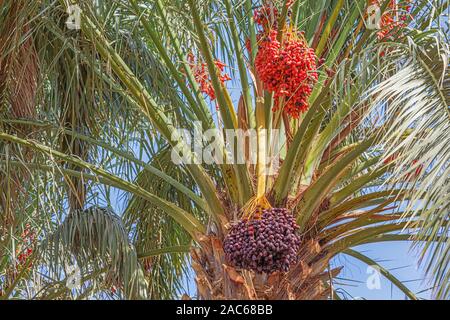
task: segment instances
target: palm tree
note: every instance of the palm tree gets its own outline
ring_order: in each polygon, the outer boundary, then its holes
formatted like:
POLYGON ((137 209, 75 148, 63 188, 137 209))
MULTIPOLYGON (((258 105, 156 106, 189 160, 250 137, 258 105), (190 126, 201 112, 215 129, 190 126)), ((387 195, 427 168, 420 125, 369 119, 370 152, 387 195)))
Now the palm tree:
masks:
MULTIPOLYGON (((418 297, 381 265, 354 248, 361 244, 406 240, 419 247, 428 274, 433 276, 433 293, 436 298, 450 298, 449 248, 449 164, 450 99, 448 29, 443 17, 448 10, 448 1, 413 1, 275 0, 271 1, 231 0, 174 1, 150 0, 48 1, 5 0, 0 5, 1 188, 0 227, 0 298, 67 299, 77 297, 144 299, 174 298, 180 293, 186 273, 194 273, 198 299, 340 299, 333 282, 345 266, 330 263, 337 255, 346 254, 376 268, 411 300, 418 297), (286 208, 296 219, 299 248, 290 269, 265 274, 234 266, 224 254, 223 243, 235 223, 244 217, 257 217, 261 209, 286 208), (282 95, 270 89, 255 62, 272 29, 281 48, 290 38, 313 50, 316 76, 301 113, 293 116, 286 107, 297 92, 282 95), (173 138, 179 127, 194 135, 195 130, 255 129, 257 133, 256 163, 251 163, 248 148, 236 151, 247 155, 244 163, 175 164, 171 158, 174 147, 181 146, 189 157, 193 145, 173 138), (266 175, 263 158, 278 155, 281 160, 273 175, 266 175), (381 30, 370 28, 368 6, 380 9, 381 30), (281 149, 273 149, 264 131, 281 130, 281 149), (80 28, 69 28, 67 22, 81 16, 80 28), (253 11, 264 13, 262 27, 253 11), (223 72, 230 74, 231 82, 224 78, 223 72), (74 278, 79 286, 68 285, 74 278)), ((224 134, 217 152, 226 157, 224 134)))

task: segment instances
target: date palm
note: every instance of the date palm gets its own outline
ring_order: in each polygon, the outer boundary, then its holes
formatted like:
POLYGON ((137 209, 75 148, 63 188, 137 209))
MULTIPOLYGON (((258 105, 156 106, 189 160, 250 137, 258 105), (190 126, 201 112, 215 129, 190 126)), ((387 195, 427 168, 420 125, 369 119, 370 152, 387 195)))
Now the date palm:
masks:
MULTIPOLYGON (((412 1, 408 25, 383 38, 366 26, 368 1, 331 0, 262 1, 241 0, 195 1, 133 0, 77 1, 82 11, 80 29, 68 29, 66 21, 78 12, 68 11, 71 1, 5 1, 0 6, 1 27, 0 74, 1 120, 0 143, 1 153, 0 298, 64 299, 69 298, 174 298, 182 287, 184 275, 194 272, 198 299, 339 299, 332 282, 346 266, 331 264, 334 257, 343 253, 375 267, 410 299, 418 297, 386 269, 354 248, 361 244, 404 240, 420 247, 427 272, 434 277, 434 296, 446 299, 450 293, 448 220, 449 202, 449 115, 448 27, 443 24, 448 1, 412 1), (264 5, 276 6, 279 12, 276 25, 280 39, 286 30, 299 29, 320 60, 319 78, 310 97, 308 110, 297 120, 273 109, 273 95, 264 89, 254 64, 259 38, 252 11, 264 5), (287 272, 260 274, 232 267, 224 257, 223 241, 233 223, 258 206, 285 207, 296 217, 301 242, 297 263, 287 272), (197 131, 196 123, 201 123, 201 129, 231 129, 282 130, 281 164, 274 175, 265 176, 260 159, 272 152, 263 136, 258 136, 258 164, 174 164, 170 152, 180 142, 172 138, 177 128, 197 131), (213 102, 201 92, 187 56, 192 54, 205 63, 216 98, 213 102), (223 60, 233 81, 222 84, 215 60, 223 60), (80 286, 76 288, 67 285, 74 264, 81 268, 80 286), (29 246, 33 252, 17 263, 17 257, 29 246), (24 240, 23 230, 33 229, 33 241, 24 240)), ((379 1, 381 13, 392 10, 391 1, 379 1)))

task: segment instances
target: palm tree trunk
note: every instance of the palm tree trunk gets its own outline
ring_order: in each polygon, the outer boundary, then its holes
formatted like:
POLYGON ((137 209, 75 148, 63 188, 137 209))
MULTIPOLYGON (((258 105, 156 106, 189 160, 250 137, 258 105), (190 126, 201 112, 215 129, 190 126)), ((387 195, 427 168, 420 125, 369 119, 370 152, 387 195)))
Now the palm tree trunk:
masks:
POLYGON ((225 299, 258 300, 316 300, 329 298, 332 294, 332 287, 329 280, 339 274, 341 268, 336 268, 330 271, 326 271, 329 266, 330 255, 322 251, 317 241, 313 240, 306 240, 299 253, 299 260, 287 273, 281 272, 276 272, 269 275, 263 274, 257 274, 251 271, 237 269, 227 264, 222 246, 222 241, 214 236, 206 236, 200 240, 201 246, 191 251, 192 265, 196 275, 195 279, 197 286, 198 299, 207 300, 225 299))

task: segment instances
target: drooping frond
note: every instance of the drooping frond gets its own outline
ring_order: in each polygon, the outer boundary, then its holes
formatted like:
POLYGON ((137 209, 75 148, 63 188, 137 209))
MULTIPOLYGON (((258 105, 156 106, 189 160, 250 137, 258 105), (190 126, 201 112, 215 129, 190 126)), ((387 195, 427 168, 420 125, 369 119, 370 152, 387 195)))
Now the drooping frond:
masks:
POLYGON ((450 93, 449 89, 450 77, 449 61, 450 49, 443 35, 439 33, 422 33, 418 31, 409 38, 408 44, 391 47, 391 52, 386 52, 386 58, 394 61, 388 70, 393 74, 374 87, 370 93, 374 98, 374 107, 383 107, 382 119, 385 129, 380 136, 385 149, 384 161, 391 161, 396 164, 385 184, 396 185, 405 190, 414 189, 404 195, 409 199, 405 211, 420 221, 421 227, 415 238, 423 249, 422 259, 427 260, 427 271, 435 276, 434 286, 438 297, 446 299, 450 296, 450 282, 449 257, 450 243, 445 236, 449 234, 450 188, 450 93), (436 240, 432 245, 430 239, 436 240))
MULTIPOLYGON (((124 213, 124 219, 127 226, 131 231, 133 242, 139 252, 147 252, 160 248, 186 245, 192 241, 191 237, 174 220, 170 218, 158 207, 138 197, 130 197, 127 208, 124 213)), ((142 258, 142 262, 149 285, 149 294, 152 299, 164 299, 175 298, 183 286, 184 277, 188 275, 188 256, 182 252, 142 258)), ((204 212, 193 203, 191 199, 166 182, 147 171, 142 171, 137 176, 136 183, 145 189, 176 204, 181 208, 199 217, 203 220, 207 219, 204 212)), ((182 168, 174 165, 170 160, 170 149, 165 149, 152 159, 151 164, 159 168, 172 177, 181 182, 187 187, 195 188, 195 184, 182 168)))
POLYGON ((92 286, 109 291, 114 287, 122 289, 124 296, 129 299, 142 299, 147 297, 146 291, 147 283, 144 277, 142 267, 138 260, 136 251, 129 239, 121 218, 108 209, 92 207, 88 209, 71 212, 57 229, 42 242, 42 260, 48 263, 50 270, 50 276, 56 276, 67 271, 68 266, 74 265, 79 268, 82 276, 99 273, 96 277, 92 278, 86 283, 81 283, 85 286, 92 286))

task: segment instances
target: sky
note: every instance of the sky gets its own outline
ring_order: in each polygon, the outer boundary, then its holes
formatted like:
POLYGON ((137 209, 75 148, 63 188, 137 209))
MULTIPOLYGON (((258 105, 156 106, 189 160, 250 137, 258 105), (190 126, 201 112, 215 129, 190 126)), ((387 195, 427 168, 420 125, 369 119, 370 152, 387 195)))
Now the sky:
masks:
MULTIPOLYGON (((418 264, 418 255, 417 250, 411 250, 411 242, 382 242, 382 243, 362 245, 353 248, 374 260, 389 271, 400 280, 414 293, 421 298, 427 299, 431 298, 429 290, 421 292, 431 287, 426 280, 424 271, 418 264)), ((370 300, 391 299, 401 300, 405 299, 405 295, 387 279, 380 275, 379 287, 371 277, 375 273, 367 265, 352 257, 341 255, 334 260, 337 266, 341 262, 345 262, 345 267, 338 277, 340 278, 351 279, 351 281, 343 280, 341 285, 337 285, 339 292, 349 299, 365 298, 370 300)))

